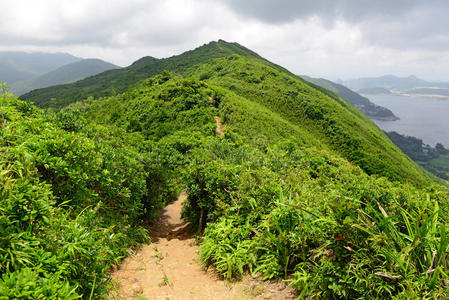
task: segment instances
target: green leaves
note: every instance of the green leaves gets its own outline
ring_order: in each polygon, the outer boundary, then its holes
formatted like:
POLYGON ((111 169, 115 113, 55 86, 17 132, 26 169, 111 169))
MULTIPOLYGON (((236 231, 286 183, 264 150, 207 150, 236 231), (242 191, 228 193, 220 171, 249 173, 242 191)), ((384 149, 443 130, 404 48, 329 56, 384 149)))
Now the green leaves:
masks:
POLYGON ((129 247, 147 240, 146 231, 139 226, 143 212, 143 198, 147 196, 147 180, 144 159, 132 145, 122 142, 128 137, 103 127, 99 132, 84 121, 78 113, 65 112, 57 115, 45 113, 21 101, 3 95, 0 109, 4 114, 6 125, 0 133, 0 298, 29 299, 76 299, 83 295, 100 298, 110 290, 109 269, 127 254, 129 247))

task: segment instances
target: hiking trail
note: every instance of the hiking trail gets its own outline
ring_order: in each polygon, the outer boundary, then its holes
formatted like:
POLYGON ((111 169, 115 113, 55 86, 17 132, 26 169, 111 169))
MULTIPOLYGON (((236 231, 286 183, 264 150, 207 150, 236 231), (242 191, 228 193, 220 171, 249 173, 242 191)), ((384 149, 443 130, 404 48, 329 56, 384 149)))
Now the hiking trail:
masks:
POLYGON ((108 299, 166 299, 174 300, 193 299, 197 300, 224 299, 296 299, 293 289, 280 282, 263 281, 250 275, 243 276, 242 280, 238 282, 230 282, 221 279, 211 267, 206 272, 199 260, 199 247, 196 240, 190 234, 188 225, 181 217, 182 202, 187 198, 186 192, 182 192, 177 201, 165 207, 159 219, 150 230, 151 244, 142 246, 135 254, 131 255, 123 261, 118 270, 112 273, 112 278, 118 283, 108 299))

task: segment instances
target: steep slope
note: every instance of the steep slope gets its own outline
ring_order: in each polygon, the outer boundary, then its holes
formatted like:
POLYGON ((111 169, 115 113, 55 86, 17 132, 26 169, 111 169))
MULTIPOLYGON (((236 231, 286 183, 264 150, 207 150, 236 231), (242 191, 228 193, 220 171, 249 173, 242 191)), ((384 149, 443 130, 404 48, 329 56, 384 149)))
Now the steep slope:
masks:
POLYGON ((375 104, 371 102, 368 98, 364 97, 357 93, 349 89, 343 85, 324 79, 320 78, 313 78, 308 76, 302 75, 301 77, 310 82, 332 91, 340 96, 345 99, 358 109, 368 117, 372 119, 393 121, 399 119, 393 113, 392 111, 384 107, 375 104))
MULTIPOLYGON (((423 171, 397 148, 376 125, 344 99, 326 90, 318 90, 310 86, 300 78, 256 58, 234 55, 223 58, 219 58, 198 67, 189 74, 199 79, 203 79, 212 85, 226 88, 248 105, 253 107, 257 106, 261 110, 266 109, 272 114, 277 114, 280 119, 291 124, 297 128, 294 134, 295 138, 304 145, 318 145, 318 147, 326 147, 358 165, 369 174, 379 174, 395 180, 419 182, 423 171)), ((246 126, 239 126, 240 130, 248 131, 252 128, 265 136, 276 136, 280 138, 280 133, 286 129, 276 131, 271 127, 266 127, 259 125, 266 122, 260 116, 256 117, 262 123, 245 121, 257 116, 246 116, 242 110, 241 122, 245 122, 246 126)), ((226 101, 223 105, 223 121, 227 121, 226 110, 228 109, 226 101)), ((233 111, 240 111, 241 104, 237 105, 230 103, 233 111)), ((281 127, 279 122, 272 126, 281 127)))
POLYGON ((11 52, 5 51, 0 53, 0 82, 6 82, 7 84, 11 84, 17 81, 26 80, 53 70, 63 65, 78 61, 81 59, 68 54, 60 53, 39 53, 17 52, 11 52))
POLYGON ((87 77, 92 76, 111 69, 119 69, 119 67, 115 65, 99 59, 83 59, 83 60, 62 66, 57 69, 29 80, 16 82, 10 86, 10 90, 14 95, 19 96, 32 90, 76 81, 87 77))

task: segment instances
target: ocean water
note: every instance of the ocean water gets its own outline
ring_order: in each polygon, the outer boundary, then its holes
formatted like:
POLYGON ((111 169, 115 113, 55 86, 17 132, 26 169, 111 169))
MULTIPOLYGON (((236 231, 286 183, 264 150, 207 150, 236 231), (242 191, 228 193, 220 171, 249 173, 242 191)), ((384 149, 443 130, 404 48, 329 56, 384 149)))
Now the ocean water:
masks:
POLYGON ((383 121, 373 120, 379 127, 385 131, 395 131, 401 134, 412 136, 422 139, 424 143, 434 146, 438 142, 449 148, 449 99, 410 97, 394 95, 369 95, 368 98, 374 103, 390 109, 401 120, 393 121, 383 121))

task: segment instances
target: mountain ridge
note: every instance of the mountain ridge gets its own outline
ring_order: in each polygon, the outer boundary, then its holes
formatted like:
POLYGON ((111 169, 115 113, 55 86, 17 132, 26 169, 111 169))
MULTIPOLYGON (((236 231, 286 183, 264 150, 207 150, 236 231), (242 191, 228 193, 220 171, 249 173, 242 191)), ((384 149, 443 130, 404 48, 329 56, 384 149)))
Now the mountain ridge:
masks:
POLYGON ((16 82, 10 85, 10 90, 14 95, 19 96, 32 90, 40 88, 68 83, 80 80, 84 78, 89 77, 108 70, 121 68, 120 67, 100 59, 90 58, 92 59, 84 59, 68 64, 62 66, 45 74, 23 81, 16 82))
POLYGON ((81 60, 81 58, 65 53, 28 52, 10 51, 0 51, 0 82, 5 82, 10 85, 18 81, 30 79, 51 71, 63 65, 81 60))
POLYGON ((19 97, 19 98, 34 102, 37 106, 46 107, 50 106, 50 99, 55 99, 58 107, 62 107, 76 101, 84 99, 90 96, 95 98, 114 95, 124 92, 130 88, 137 86, 138 82, 157 74, 164 70, 173 71, 182 74, 191 68, 207 59, 217 58, 232 54, 239 54, 245 56, 249 56, 258 58, 274 66, 279 69, 292 74, 284 68, 270 62, 263 58, 253 51, 242 46, 237 43, 231 43, 221 40, 217 40, 209 43, 183 53, 166 58, 159 59, 152 57, 145 57, 136 61, 129 66, 118 70, 110 70, 94 76, 71 84, 63 85, 56 87, 51 87, 35 90, 19 97))
MULTIPOLYGON (((164 59, 150 59, 150 63, 106 72, 72 84, 37 90, 22 96, 22 99, 37 101, 32 96, 42 92, 62 92, 62 98, 58 98, 58 94, 47 94, 48 100, 36 103, 47 107, 53 97, 52 106, 57 108, 87 98, 89 94, 83 94, 80 89, 86 84, 91 84, 83 91, 96 90, 92 99, 110 97, 114 89, 118 95, 122 89, 132 87, 125 94, 130 92, 139 83, 138 79, 153 73, 159 73, 166 68, 187 78, 193 78, 227 90, 241 100, 241 105, 250 105, 264 114, 277 114, 276 118, 281 119, 285 122, 291 122, 289 126, 290 132, 285 134, 286 138, 293 135, 305 145, 326 146, 363 168, 369 174, 377 173, 396 180, 410 180, 413 176, 417 183, 426 181, 421 177, 424 171, 399 151, 378 127, 348 102, 333 92, 312 84, 283 68, 266 60, 254 52, 240 45, 218 40, 179 55, 164 59), (104 82, 112 73, 113 81, 104 82), (63 98, 69 95, 78 95, 71 99, 63 98), (122 85, 118 89, 115 84, 118 80, 122 85), (354 122, 359 130, 354 130, 354 122)), ((262 131, 254 135, 270 134, 262 131)), ((261 124, 267 122, 257 117, 261 124)), ((248 123, 248 130, 253 127, 248 123)), ((224 121, 227 115, 223 115, 224 121)))
POLYGON ((364 77, 360 78, 341 81, 341 83, 345 85, 354 90, 358 90, 368 88, 384 88, 393 91, 400 92, 420 87, 442 87, 449 88, 449 83, 445 82, 435 82, 429 81, 419 78, 414 75, 403 77, 392 75, 384 75, 377 77, 364 77))

